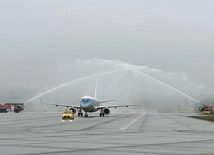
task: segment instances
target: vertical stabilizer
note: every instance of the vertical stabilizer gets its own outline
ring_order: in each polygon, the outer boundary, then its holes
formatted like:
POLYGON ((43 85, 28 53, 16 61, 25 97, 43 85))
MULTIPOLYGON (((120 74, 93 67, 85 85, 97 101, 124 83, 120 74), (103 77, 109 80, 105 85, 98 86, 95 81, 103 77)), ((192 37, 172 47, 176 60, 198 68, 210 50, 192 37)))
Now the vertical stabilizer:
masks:
POLYGON ((97 98, 97 79, 96 79, 95 92, 95 96, 93 97, 97 98))

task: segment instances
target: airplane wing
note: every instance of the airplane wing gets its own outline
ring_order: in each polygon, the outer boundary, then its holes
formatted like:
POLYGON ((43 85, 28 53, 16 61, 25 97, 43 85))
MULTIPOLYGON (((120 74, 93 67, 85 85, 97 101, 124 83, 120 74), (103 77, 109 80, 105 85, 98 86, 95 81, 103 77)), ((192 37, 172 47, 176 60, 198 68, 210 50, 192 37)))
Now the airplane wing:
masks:
POLYGON ((77 109, 81 107, 80 106, 72 105, 63 104, 51 103, 46 103, 42 101, 42 98, 40 98, 40 103, 48 105, 52 105, 59 106, 67 107, 68 109, 68 107, 77 108, 77 109))
POLYGON ((138 104, 134 105, 117 105, 103 106, 98 106, 97 109, 111 108, 123 107, 136 106, 143 106, 145 104, 138 104))
POLYGON ((42 102, 41 100, 39 101, 43 104, 50 105, 61 106, 65 107, 69 108, 67 107, 78 108, 76 109, 80 108, 80 106, 72 105, 62 104, 52 103, 48 103, 42 102))
POLYGON ((103 101, 101 101, 98 103, 102 103, 116 101, 114 100, 107 100, 103 101))

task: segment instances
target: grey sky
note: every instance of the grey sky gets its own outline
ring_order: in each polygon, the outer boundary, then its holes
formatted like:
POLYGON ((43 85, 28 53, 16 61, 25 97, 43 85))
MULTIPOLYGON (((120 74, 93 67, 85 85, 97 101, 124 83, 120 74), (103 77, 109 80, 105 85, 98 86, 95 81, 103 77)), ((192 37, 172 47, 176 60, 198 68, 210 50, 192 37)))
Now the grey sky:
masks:
MULTIPOLYGON (((161 0, 83 0, 51 0, 0 0, 0 18, 1 22, 0 31, 0 65, 1 73, 0 73, 2 85, 10 85, 14 78, 22 84, 30 86, 35 77, 34 85, 42 75, 46 84, 51 76, 56 76, 54 70, 65 61, 73 61, 74 58, 80 58, 88 59, 96 57, 103 59, 121 60, 129 63, 156 68, 169 72, 184 72, 194 81, 203 83, 214 90, 214 84, 213 80, 214 70, 213 59, 214 61, 214 12, 213 8, 214 4, 214 0, 161 0)), ((43 87, 41 80, 37 85, 43 87)), ((52 82, 47 88, 53 86, 52 82)), ((64 82, 59 80, 58 83, 64 82)))

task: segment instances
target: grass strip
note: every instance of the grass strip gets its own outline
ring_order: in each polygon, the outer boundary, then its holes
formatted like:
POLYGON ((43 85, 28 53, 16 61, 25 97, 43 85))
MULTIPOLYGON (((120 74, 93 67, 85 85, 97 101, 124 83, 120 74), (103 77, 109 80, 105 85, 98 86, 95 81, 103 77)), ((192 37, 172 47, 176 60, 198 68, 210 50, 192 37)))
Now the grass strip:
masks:
POLYGON ((207 121, 214 122, 214 116, 212 115, 208 115, 210 116, 189 116, 189 117, 203 120, 207 121))

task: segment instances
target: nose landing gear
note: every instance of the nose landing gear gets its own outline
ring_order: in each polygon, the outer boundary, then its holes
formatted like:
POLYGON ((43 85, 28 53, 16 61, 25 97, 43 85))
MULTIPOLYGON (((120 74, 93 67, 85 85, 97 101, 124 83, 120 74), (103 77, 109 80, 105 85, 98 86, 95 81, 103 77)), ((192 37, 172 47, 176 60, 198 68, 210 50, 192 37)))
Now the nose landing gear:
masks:
POLYGON ((86 111, 85 113, 85 117, 88 117, 88 115, 86 111))

